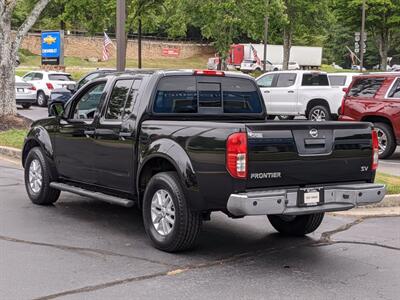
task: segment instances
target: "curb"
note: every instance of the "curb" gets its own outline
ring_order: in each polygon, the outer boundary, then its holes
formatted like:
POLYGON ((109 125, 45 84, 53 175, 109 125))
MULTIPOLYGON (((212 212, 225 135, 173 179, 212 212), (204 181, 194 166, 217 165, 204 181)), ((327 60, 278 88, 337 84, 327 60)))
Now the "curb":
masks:
POLYGON ((15 159, 21 159, 22 157, 22 150, 15 148, 3 146, 0 146, 0 155, 4 155, 15 159))

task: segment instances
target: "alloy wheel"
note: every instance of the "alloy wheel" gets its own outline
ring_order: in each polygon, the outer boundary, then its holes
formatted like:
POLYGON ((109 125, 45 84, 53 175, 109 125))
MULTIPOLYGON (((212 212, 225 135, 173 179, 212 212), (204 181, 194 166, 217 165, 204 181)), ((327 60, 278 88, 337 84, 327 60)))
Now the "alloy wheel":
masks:
POLYGON ((160 189, 154 193, 151 204, 151 217, 153 225, 156 230, 160 235, 165 236, 169 234, 173 230, 175 222, 175 209, 173 201, 171 195, 165 189, 160 189))
POLYGON ((39 161, 40 160, 34 159, 31 163, 29 169, 29 185, 31 189, 35 194, 39 193, 43 184, 43 174, 41 165, 39 161))
POLYGON ((378 138, 379 148, 379 152, 380 156, 384 151, 385 153, 386 147, 387 149, 388 140, 387 136, 385 132, 379 128, 374 129, 376 130, 378 138))
POLYGON ((326 119, 326 115, 324 111, 320 109, 316 109, 312 112, 311 116, 311 120, 314 121, 325 121, 326 119))

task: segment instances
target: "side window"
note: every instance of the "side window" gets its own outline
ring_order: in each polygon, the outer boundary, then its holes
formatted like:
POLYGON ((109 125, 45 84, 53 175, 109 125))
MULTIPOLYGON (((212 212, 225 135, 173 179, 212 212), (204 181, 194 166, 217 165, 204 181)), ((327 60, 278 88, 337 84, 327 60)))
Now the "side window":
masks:
POLYGON ((105 119, 110 120, 121 120, 124 112, 125 104, 127 101, 128 96, 130 96, 129 92, 133 82, 131 78, 126 80, 118 80, 115 84, 107 106, 106 114, 105 115, 105 119))
POLYGON ((309 74, 303 74, 302 85, 303 86, 329 86, 328 76, 325 74, 320 74, 316 73, 316 74, 311 73, 309 74))
POLYGON ((100 73, 93 73, 88 75, 82 79, 81 80, 78 84, 77 89, 78 89, 84 85, 88 82, 98 77, 99 77, 100 73))
POLYGON ((41 73, 34 73, 33 81, 34 80, 42 80, 43 78, 43 74, 41 73))
POLYGON ((127 117, 133 112, 133 108, 136 102, 136 99, 138 95, 138 91, 142 82, 142 80, 138 79, 136 79, 133 84, 129 93, 129 95, 126 102, 124 112, 124 116, 123 118, 127 117))
POLYGON ((294 85, 296 78, 296 74, 292 73, 281 73, 278 78, 276 86, 279 87, 289 87, 294 85))
POLYGON ((270 75, 266 75, 261 78, 257 80, 257 83, 259 87, 267 87, 265 88, 271 87, 273 86, 273 82, 275 77, 275 74, 268 74, 270 75))
POLYGON ((400 98, 400 78, 397 78, 396 81, 393 86, 388 95, 389 98, 400 98))
POLYGON ((354 97, 356 97, 373 98, 378 90, 379 90, 384 81, 384 78, 360 78, 362 79, 357 79, 355 83, 353 85, 349 93, 349 96, 354 97))
POLYGON ((78 101, 75 106, 73 119, 76 119, 89 120, 89 121, 94 119, 94 115, 101 100, 104 90, 106 83, 102 82, 92 86, 85 92, 83 94, 77 101, 78 101))
POLYGON ((333 75, 329 76, 330 85, 333 86, 345 86, 346 84, 346 76, 338 75, 333 75))
POLYGON ((30 73, 26 74, 23 78, 24 80, 29 81, 33 80, 34 73, 30 73))
POLYGON ((159 83, 154 106, 154 112, 159 113, 197 113, 197 101, 196 80, 194 76, 169 76, 161 79, 159 83))

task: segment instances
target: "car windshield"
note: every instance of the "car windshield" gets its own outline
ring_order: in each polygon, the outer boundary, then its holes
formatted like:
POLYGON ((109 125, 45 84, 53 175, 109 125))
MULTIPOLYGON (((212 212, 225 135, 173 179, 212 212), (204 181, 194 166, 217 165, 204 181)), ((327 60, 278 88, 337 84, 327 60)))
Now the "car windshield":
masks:
POLYGON ((69 76, 71 75, 65 74, 49 74, 49 80, 56 81, 72 81, 71 77, 69 76))

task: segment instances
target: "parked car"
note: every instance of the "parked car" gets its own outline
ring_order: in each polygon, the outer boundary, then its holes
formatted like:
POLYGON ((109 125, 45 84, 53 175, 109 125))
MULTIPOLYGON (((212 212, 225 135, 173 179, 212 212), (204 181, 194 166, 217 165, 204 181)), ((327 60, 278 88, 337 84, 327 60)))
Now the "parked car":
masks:
POLYGON ((36 101, 38 105, 43 107, 47 106, 47 103, 51 93, 51 91, 57 88, 65 88, 69 85, 74 85, 77 83, 71 79, 71 75, 69 73, 50 71, 34 71, 30 72, 23 76, 23 79, 27 82, 33 84, 37 90, 37 101, 36 101))
POLYGON ((34 122, 26 138, 22 153, 27 194, 33 203, 46 206, 58 200, 61 190, 128 207, 137 205, 142 211, 145 230, 156 248, 171 252, 193 247, 203 221, 209 219, 212 211, 221 211, 234 218, 253 215, 268 216, 272 225, 283 234, 301 236, 315 231, 321 223, 325 212, 351 209, 355 206, 379 202, 385 195, 385 185, 373 184, 377 165, 377 136, 370 123, 306 122, 265 122, 266 113, 261 94, 253 78, 244 74, 205 70, 201 71, 183 70, 179 71, 159 71, 152 74, 114 74, 91 81, 78 91, 67 104, 54 102, 51 107, 57 116, 34 122))
MULTIPOLYGON (((265 61, 261 61, 261 64, 257 63, 257 61, 256 60, 246 59, 241 63, 240 70, 241 71, 245 73, 248 73, 256 71, 262 71, 263 69, 263 62, 265 61)), ((269 61, 266 61, 266 69, 267 71, 271 71, 274 69, 274 65, 269 61)))
MULTIPOLYGON (((288 70, 300 70, 301 68, 297 62, 289 62, 288 66, 288 70)), ((283 64, 275 64, 274 63, 272 71, 273 70, 274 71, 279 71, 283 70, 283 64)))
POLYGON ((15 84, 16 100, 16 104, 21 106, 26 109, 30 108, 30 106, 36 102, 36 96, 37 92, 35 87, 31 84, 24 81, 21 77, 17 76, 15 76, 15 84))
POLYGON ((353 81, 350 86, 345 96, 341 107, 339 120, 344 121, 364 121, 373 123, 378 135, 379 141, 379 158, 387 158, 391 156, 395 150, 397 145, 400 145, 400 73, 377 73, 375 74, 363 75, 354 77, 353 81))
POLYGON ((343 94, 342 90, 331 88, 327 73, 314 71, 278 71, 264 74, 256 79, 257 83, 261 90, 266 105, 269 118, 273 119, 276 116, 288 116, 293 119, 296 116, 306 116, 309 120, 316 121, 323 121, 333 119, 337 117, 338 109, 340 107, 343 94))

